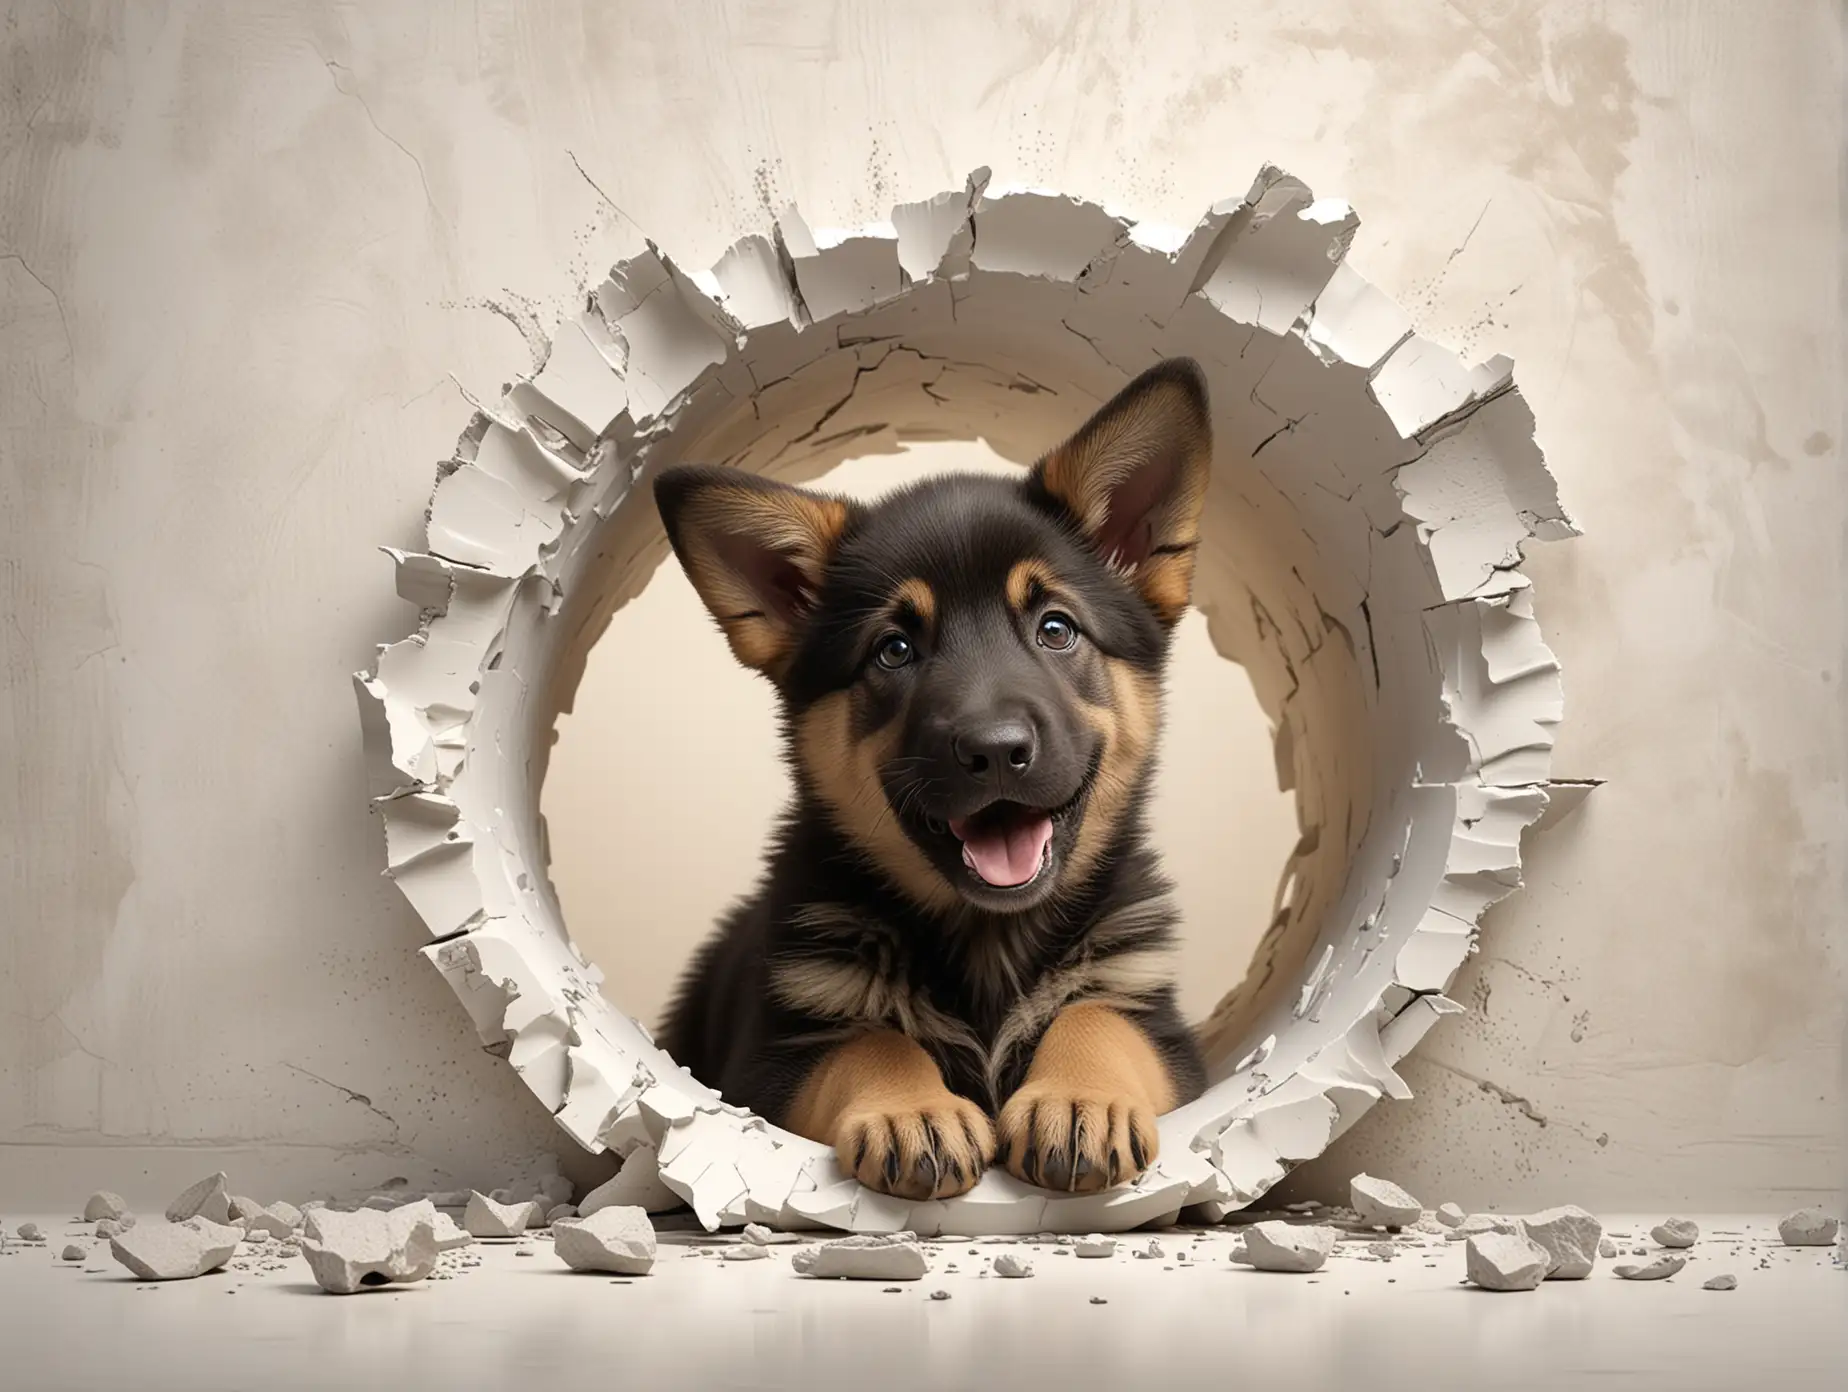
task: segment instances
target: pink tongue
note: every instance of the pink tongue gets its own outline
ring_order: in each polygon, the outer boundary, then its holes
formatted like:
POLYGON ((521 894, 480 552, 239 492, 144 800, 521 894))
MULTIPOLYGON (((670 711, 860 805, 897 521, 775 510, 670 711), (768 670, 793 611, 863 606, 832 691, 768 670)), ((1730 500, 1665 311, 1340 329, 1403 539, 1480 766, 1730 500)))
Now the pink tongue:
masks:
POLYGON ((1043 814, 1030 818, 1010 819, 995 829, 973 830, 962 824, 952 824, 957 834, 963 838, 964 861, 984 882, 996 887, 1014 887, 1030 881, 1037 873, 1052 832, 1051 819, 1043 814))

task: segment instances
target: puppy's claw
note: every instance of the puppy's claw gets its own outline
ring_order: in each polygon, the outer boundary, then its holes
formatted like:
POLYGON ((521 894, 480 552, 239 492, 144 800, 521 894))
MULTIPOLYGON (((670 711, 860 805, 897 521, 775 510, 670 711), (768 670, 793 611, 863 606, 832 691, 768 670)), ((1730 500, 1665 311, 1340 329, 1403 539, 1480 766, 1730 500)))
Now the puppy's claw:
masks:
POLYGON ((1054 1084, 1027 1084, 1011 1098, 1002 1111, 998 1127, 1002 1159, 1008 1171, 1031 1185, 1073 1193, 1091 1193, 1139 1178, 1159 1151, 1155 1111, 1139 1099, 1054 1084))
POLYGON ((892 1106, 851 1113, 842 1119, 836 1132, 836 1153, 840 1164, 862 1183, 877 1191, 916 1201, 947 1198, 968 1191, 980 1177, 996 1152, 992 1125, 978 1106, 945 1090, 892 1106))

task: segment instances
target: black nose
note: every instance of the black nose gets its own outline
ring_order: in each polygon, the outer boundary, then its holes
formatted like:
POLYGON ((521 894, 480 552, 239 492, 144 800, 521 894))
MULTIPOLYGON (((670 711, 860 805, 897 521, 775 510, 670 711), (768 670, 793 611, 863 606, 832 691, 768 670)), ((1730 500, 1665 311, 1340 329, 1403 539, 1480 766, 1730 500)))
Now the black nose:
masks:
POLYGON ((1022 719, 1006 719, 961 729, 952 737, 952 748, 958 762, 967 773, 980 776, 996 770, 1021 775, 1031 768, 1038 751, 1037 737, 1032 724, 1022 719))

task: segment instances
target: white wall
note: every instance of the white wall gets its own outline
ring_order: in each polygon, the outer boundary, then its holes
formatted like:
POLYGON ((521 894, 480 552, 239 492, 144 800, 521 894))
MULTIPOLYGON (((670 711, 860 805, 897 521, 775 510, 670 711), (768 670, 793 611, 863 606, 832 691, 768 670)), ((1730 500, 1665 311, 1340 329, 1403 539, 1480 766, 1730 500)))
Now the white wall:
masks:
POLYGON ((414 955, 420 929, 377 872, 347 673, 408 624, 376 544, 413 545, 433 472, 480 394, 516 373, 586 278, 648 234, 695 268, 792 197, 821 225, 859 222, 991 164, 998 179, 1067 188, 1183 225, 1270 159, 1362 211, 1354 265, 1411 308, 1422 330, 1481 355, 1509 351, 1584 539, 1535 555, 1542 621, 1565 666, 1570 714, 1556 767, 1612 782, 1530 854, 1530 892, 1500 908, 1458 990, 1473 1012, 1435 1033, 1405 1070, 1419 1100, 1373 1113, 1322 1174, 1364 1162, 1435 1200, 1774 1207, 1839 1183, 1842 1023, 1841 41, 1837 7, 1305 0, 1290 5, 747 3, 113 5, 21 0, 0 33, 0 769, 0 1192, 61 1202, 96 1179, 158 1183, 226 1159, 285 1188, 437 1174, 488 1182, 551 1140, 548 1121, 503 1066, 481 1054, 447 990, 414 955))

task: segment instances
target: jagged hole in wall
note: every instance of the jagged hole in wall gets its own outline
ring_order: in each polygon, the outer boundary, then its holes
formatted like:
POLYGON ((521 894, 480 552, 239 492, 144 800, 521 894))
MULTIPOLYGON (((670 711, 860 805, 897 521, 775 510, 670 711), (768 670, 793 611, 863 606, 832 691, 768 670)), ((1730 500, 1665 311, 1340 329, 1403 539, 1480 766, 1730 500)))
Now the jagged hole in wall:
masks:
MULTIPOLYGON (((738 665, 678 566, 670 559, 615 616, 589 656, 569 715, 561 716, 542 795, 554 886, 574 940, 606 973, 603 991, 617 1007, 649 1024, 659 1019, 676 978, 721 913, 756 884, 769 831, 788 794, 770 685, 738 665)), ((1163 754, 1151 784, 1151 840, 1175 886, 1184 924, 1176 968, 1183 1011, 1202 1020, 1244 970, 1271 916, 1280 870, 1299 835, 1293 796, 1278 789, 1271 729, 1243 669, 1216 654, 1199 611, 1190 611, 1177 631, 1167 684, 1163 754)), ((958 470, 1021 471, 975 442, 919 442, 900 455, 853 459, 816 480, 812 486, 865 500, 929 474, 958 470)))
MULTIPOLYGON (((619 264, 556 335, 544 366, 477 411, 438 477, 423 553, 396 553, 398 591, 420 609, 419 625, 359 676, 375 807, 385 825, 387 869, 431 931, 423 953, 451 984, 487 1048, 506 1057, 565 1133, 688 1201, 705 1225, 758 1221, 876 1231, 1123 1230, 1197 1205, 1218 1214, 1251 1202, 1382 1099, 1411 1096, 1393 1066, 1453 1004, 1441 994, 1472 947, 1480 914, 1519 885, 1520 837, 1559 789, 1549 770, 1562 701, 1557 665, 1538 632, 1521 545, 1573 535, 1505 358, 1471 366, 1414 332, 1406 315, 1344 263, 1358 217, 1269 167, 1243 197, 1214 205, 1191 231, 1133 222, 1096 205, 1037 190, 992 191, 982 170, 961 189, 895 208, 889 224, 818 234, 789 208, 771 236, 743 237, 709 273, 688 274, 652 245, 619 264), (994 1170, 958 1199, 916 1205, 862 1189, 821 1145, 767 1126, 695 1081, 601 991, 604 974, 567 924, 551 876, 540 802, 558 718, 608 685, 582 680, 597 640, 669 557, 648 484, 663 466, 696 460, 806 483, 849 460, 887 465, 914 442, 978 441, 1018 467, 1039 455, 1144 366, 1175 354, 1196 358, 1211 384, 1216 451, 1193 593, 1215 650, 1240 664, 1275 735, 1273 769, 1300 826, 1249 970, 1201 1023, 1213 1086, 1160 1120, 1160 1156, 1134 1183, 1095 1195, 1053 1195, 994 1170)), ((704 927, 711 905, 666 924, 625 912, 620 931, 684 942, 704 927)), ((613 778, 577 797, 645 817, 647 792, 613 778)), ((729 661, 709 633, 675 632, 674 646, 715 673, 729 661)), ((1210 810, 1200 824, 1234 865, 1243 828, 1210 810)), ((598 648, 626 683, 650 654, 598 648)), ((758 829, 739 818, 737 872, 756 859, 758 829)), ((647 1008, 617 977, 628 947, 607 958, 616 999, 647 1008)), ((1242 762, 1220 775, 1238 796, 1259 786, 1242 762)), ((595 837, 594 808, 570 834, 595 837)))

